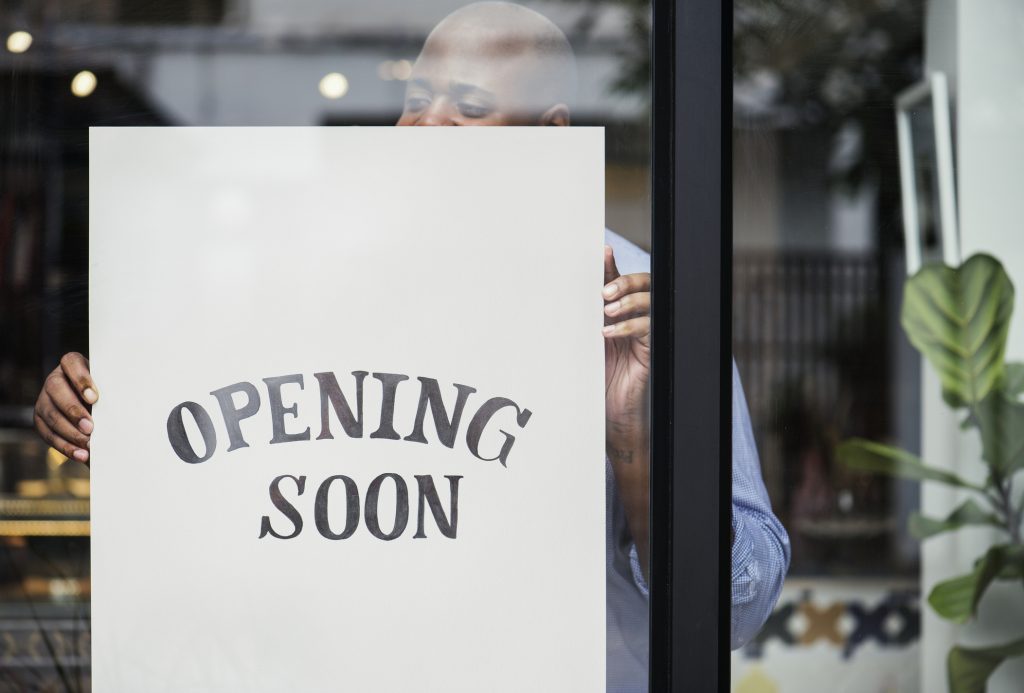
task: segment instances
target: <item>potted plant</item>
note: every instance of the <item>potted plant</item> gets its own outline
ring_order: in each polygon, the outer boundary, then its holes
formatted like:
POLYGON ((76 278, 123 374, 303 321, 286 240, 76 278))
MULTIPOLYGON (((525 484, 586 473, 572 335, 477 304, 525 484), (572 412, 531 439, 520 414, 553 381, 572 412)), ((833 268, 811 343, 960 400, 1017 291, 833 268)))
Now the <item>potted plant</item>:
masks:
MULTIPOLYGON (((984 483, 975 483, 954 473, 926 465, 920 458, 902 449, 862 439, 845 440, 837 448, 838 459, 851 468, 921 481, 942 483, 965 491, 970 497, 943 517, 935 518, 914 514, 910 520, 910 532, 921 540, 970 525, 990 526, 999 530, 999 540, 975 561, 972 571, 936 584, 928 596, 929 605, 943 618, 961 624, 976 615, 979 603, 994 581, 1024 581, 1024 545, 1020 539, 1024 498, 1011 498, 1013 477, 1024 468, 1024 363, 1005 363, 1007 334, 1013 310, 1014 289, 1000 262, 990 256, 978 253, 956 268, 938 264, 925 266, 905 284, 901 321, 909 340, 939 374, 944 400, 950 407, 964 414, 962 429, 976 431, 982 442, 982 461, 986 473, 984 483)), ((1019 640, 984 648, 953 647, 947 659, 950 693, 983 693, 989 676, 1006 659, 1024 655, 1024 632, 1019 640)))

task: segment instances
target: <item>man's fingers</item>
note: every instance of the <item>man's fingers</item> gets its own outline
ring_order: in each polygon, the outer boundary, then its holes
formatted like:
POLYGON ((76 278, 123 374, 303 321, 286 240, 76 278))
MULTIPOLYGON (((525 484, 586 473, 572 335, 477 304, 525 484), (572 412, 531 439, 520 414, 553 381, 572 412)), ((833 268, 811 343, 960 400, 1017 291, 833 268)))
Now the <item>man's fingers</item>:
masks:
POLYGON ((71 352, 64 355, 61 360, 60 366, 68 381, 73 385, 79 396, 88 404, 94 404, 98 399, 98 389, 92 379, 88 360, 78 352, 71 352))
POLYGON ((619 319, 636 316, 648 315, 650 312, 650 292, 639 292, 625 295, 621 298, 605 305, 605 312, 606 317, 619 319))
POLYGON ((44 409, 41 414, 41 407, 37 405, 34 421, 36 430, 48 445, 67 457, 75 459, 81 462, 87 462, 89 458, 89 451, 58 435, 48 423, 47 418, 53 418, 53 414, 44 409))
POLYGON ((604 283, 607 284, 620 276, 615 262, 613 249, 609 246, 605 244, 604 251, 604 283))
MULTIPOLYGON (((91 421, 83 426, 84 419, 69 419, 56 403, 48 390, 43 390, 37 402, 34 413, 47 427, 54 435, 83 449, 87 449, 89 445, 89 435, 85 429, 91 432, 91 421)), ((81 409, 81 405, 77 406, 81 409)))
POLYGON ((88 450, 90 438, 80 430, 78 426, 64 417, 62 413, 52 407, 47 411, 37 413, 54 435, 82 450, 88 450))
POLYGON ((650 329, 651 321, 649 316, 643 316, 626 320, 605 326, 602 331, 606 338, 628 338, 645 337, 650 334, 650 329))
POLYGON ((636 273, 616 277, 611 281, 607 283, 603 290, 603 296, 606 301, 612 301, 620 298, 625 295, 640 292, 649 292, 651 283, 650 277, 650 273, 636 273))
POLYGON ((80 399, 78 394, 61 371, 55 371, 48 378, 44 386, 44 391, 53 407, 65 418, 69 421, 83 433, 91 434, 93 427, 91 415, 80 399))
POLYGON ((83 462, 89 462, 90 435, 94 425, 88 407, 98 400, 98 391, 91 377, 88 362, 81 354, 72 352, 65 355, 56 369, 48 376, 37 401, 34 413, 34 423, 38 432, 49 445, 65 456, 83 462))

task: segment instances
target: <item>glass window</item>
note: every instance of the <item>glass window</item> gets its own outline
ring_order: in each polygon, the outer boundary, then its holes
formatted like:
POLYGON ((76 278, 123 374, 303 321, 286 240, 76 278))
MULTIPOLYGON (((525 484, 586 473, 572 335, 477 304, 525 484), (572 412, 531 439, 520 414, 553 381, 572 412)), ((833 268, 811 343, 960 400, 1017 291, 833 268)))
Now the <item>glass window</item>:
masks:
MULTIPOLYGON (((492 3, 461 10, 461 31, 452 31, 452 15, 464 2, 221 0, 42 2, 15 0, 0 7, 0 28, 3 32, 0 162, 0 421, 0 601, 0 687, 86 691, 90 684, 89 469, 74 459, 89 457, 84 444, 50 437, 51 449, 33 429, 36 424, 56 435, 57 425, 37 404, 49 376, 60 380, 87 362, 63 354, 88 352, 88 127, 97 126, 597 125, 606 128, 606 236, 621 274, 648 275, 651 240, 650 129, 650 2, 532 2, 529 8, 492 3), (538 45, 558 55, 541 70, 523 54, 501 55, 489 66, 478 56, 468 62, 480 77, 476 83, 456 85, 438 53, 471 40, 476 25, 500 35, 517 23, 544 34, 538 45), (432 36, 437 52, 424 48, 432 36)), ((648 415, 642 407, 636 428, 622 427, 623 408, 609 405, 606 447, 609 485, 607 593, 608 691, 645 690, 647 676, 647 499, 648 415)), ((637 359, 609 342, 609 361, 637 359)), ((609 323, 620 323, 626 307, 607 310, 609 323)), ((649 386, 641 374, 641 401, 649 386)))
POLYGON ((973 562, 991 552, 1019 550, 1020 496, 990 431, 1008 424, 1017 392, 1011 384, 1020 322, 1006 303, 1001 267, 1013 282, 1022 278, 1020 235, 1007 231, 1017 223, 1024 172, 1020 165, 1022 77, 1009 56, 1019 50, 1022 6, 1013 1, 980 4, 954 1, 811 3, 739 0, 733 19, 734 92, 733 151, 734 274, 733 327, 735 356, 746 390, 767 489, 792 542, 792 569, 768 623, 756 638, 732 654, 733 690, 969 691, 954 681, 988 677, 982 658, 998 664, 986 690, 1017 690, 1022 673, 1019 648, 973 654, 957 647, 1002 645, 1023 635, 1003 614, 1022 612, 1020 585, 977 586, 979 606, 942 604, 954 584, 973 584, 973 562), (1006 313, 978 328, 992 338, 986 369, 966 368, 981 344, 955 332, 944 320, 971 322, 976 311, 1003 305, 1006 313), (986 490, 953 489, 934 479, 952 473, 986 490), (983 273, 991 279, 967 300, 963 289, 983 273), (935 319, 948 297, 953 305, 929 332, 921 322, 935 319), (961 367, 971 394, 957 396, 961 367))

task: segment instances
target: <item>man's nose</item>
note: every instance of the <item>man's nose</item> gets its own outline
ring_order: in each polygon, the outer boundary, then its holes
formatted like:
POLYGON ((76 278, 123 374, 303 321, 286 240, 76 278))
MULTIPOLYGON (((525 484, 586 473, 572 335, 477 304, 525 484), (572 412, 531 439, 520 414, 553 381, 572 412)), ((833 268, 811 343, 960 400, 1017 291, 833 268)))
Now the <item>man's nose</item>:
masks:
POLYGON ((454 110, 453 105, 449 99, 445 98, 435 98, 430 105, 421 115, 417 124, 424 126, 448 126, 454 124, 454 110))

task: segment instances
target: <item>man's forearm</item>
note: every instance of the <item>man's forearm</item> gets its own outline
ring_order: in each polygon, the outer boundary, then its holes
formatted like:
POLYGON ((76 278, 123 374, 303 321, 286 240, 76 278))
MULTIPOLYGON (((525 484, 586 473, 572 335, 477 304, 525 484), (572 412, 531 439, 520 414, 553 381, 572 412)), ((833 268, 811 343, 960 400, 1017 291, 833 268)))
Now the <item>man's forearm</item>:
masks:
POLYGON ((644 579, 648 580, 649 560, 649 544, 650 472, 649 465, 650 453, 648 436, 642 433, 623 436, 609 437, 606 443, 606 451, 614 472, 617 487, 625 513, 628 526, 633 540, 644 579))

